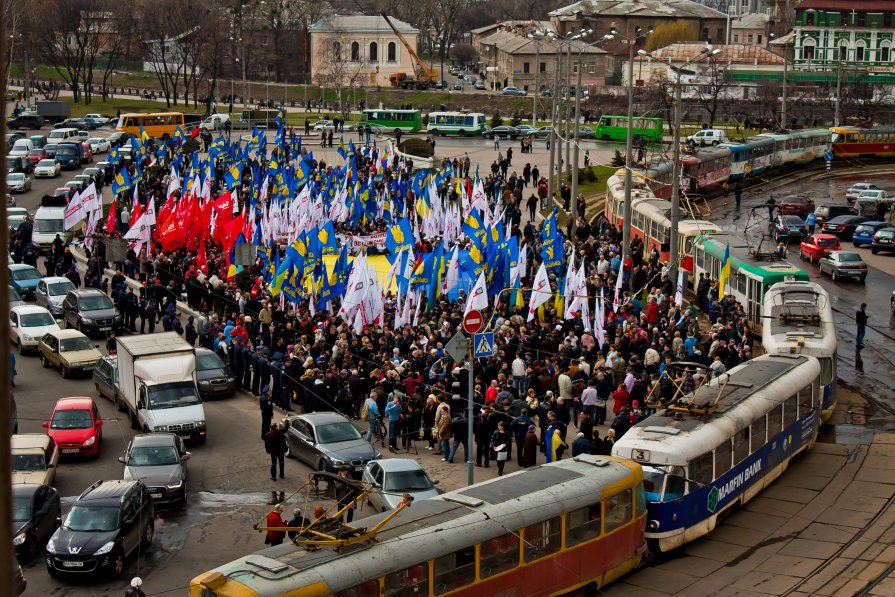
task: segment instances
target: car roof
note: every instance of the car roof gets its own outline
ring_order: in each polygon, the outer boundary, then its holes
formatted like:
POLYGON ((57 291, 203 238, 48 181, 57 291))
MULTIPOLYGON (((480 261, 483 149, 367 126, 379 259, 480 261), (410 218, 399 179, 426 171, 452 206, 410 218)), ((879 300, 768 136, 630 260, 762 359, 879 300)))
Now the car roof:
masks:
POLYGON ((12 493, 14 497, 29 497, 33 495, 42 485, 33 483, 23 483, 21 484, 16 484, 12 485, 12 493))
POLYGON ((65 397, 58 399, 54 408, 55 411, 62 410, 79 410, 90 409, 94 402, 92 398, 88 397, 65 397))
POLYGON ((94 501, 107 500, 114 501, 116 504, 120 502, 120 497, 126 493, 138 483, 137 481, 115 480, 103 480, 94 483, 78 497, 77 501, 94 501))
POLYGON ((93 288, 83 288, 81 289, 76 289, 69 292, 74 296, 80 297, 89 296, 95 296, 100 295, 109 297, 101 290, 93 288))
POLYGON ((888 223, 887 222, 872 220, 874 221, 866 221, 861 223, 862 226, 875 226, 888 225, 888 223))
POLYGON ((117 367, 117 356, 115 355, 108 355, 101 358, 103 359, 100 360, 110 363, 113 367, 117 367))
POLYGON ((832 256, 837 256, 849 254, 852 255, 857 255, 860 259, 860 253, 856 252, 857 251, 841 250, 836 250, 838 251, 833 251, 829 254, 832 256))
POLYGON ((10 264, 8 267, 13 271, 25 270, 32 269, 36 270, 37 268, 28 264, 10 264))
POLYGON ((27 433, 25 434, 14 434, 11 438, 11 446, 13 450, 34 449, 44 449, 48 448, 52 440, 47 434, 41 433, 27 433))
POLYGON ((333 412, 316 412, 312 413, 299 415, 299 418, 306 420, 312 424, 317 425, 340 422, 350 422, 347 418, 340 414, 333 412))
POLYGON ((175 434, 167 433, 153 433, 151 434, 137 434, 132 440, 131 447, 159 447, 176 445, 176 438, 175 434))
POLYGON ((195 350, 195 355, 198 356, 203 356, 213 354, 217 354, 213 351, 205 348, 197 347, 195 350))
POLYGON ((44 281, 48 283, 53 283, 69 281, 68 278, 61 276, 48 276, 41 279, 41 281, 44 281))
POLYGON ((399 458, 393 458, 389 459, 382 459, 373 461, 380 465, 384 472, 395 472, 419 470, 424 470, 420 463, 413 459, 399 458))
POLYGON ((87 338, 87 336, 81 332, 77 330, 71 329, 63 329, 49 332, 48 333, 53 336, 60 340, 64 339, 79 338, 87 338))
POLYGON ((852 221, 855 219, 861 218, 865 221, 867 221, 865 217, 852 214, 843 214, 833 218, 827 222, 839 221, 841 222, 852 221))
POLYGON ((837 239, 839 238, 832 234, 824 233, 817 233, 812 236, 816 239, 825 240, 839 240, 837 239))
POLYGON ((34 305, 19 305, 12 308, 11 311, 21 315, 27 314, 42 313, 50 313, 47 309, 43 307, 34 305))

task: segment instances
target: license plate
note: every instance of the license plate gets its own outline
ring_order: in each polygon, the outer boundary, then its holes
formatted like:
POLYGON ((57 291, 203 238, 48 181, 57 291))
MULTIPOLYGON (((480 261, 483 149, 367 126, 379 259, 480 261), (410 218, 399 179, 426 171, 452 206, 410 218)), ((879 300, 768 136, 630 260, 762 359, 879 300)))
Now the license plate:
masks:
POLYGON ((192 436, 189 434, 178 434, 181 438, 188 439, 192 436))
POLYGON ((65 454, 74 453, 79 453, 79 449, 75 448, 74 449, 70 448, 66 449, 61 449, 62 453, 67 453, 65 454))
POLYGON ((356 472, 360 472, 363 471, 364 466, 357 466, 353 468, 356 472))
POLYGON ((111 330, 111 326, 103 326, 98 329, 101 331, 107 331, 111 330))
POLYGON ((84 567, 84 562, 80 561, 63 561, 62 563, 64 567, 84 567))
POLYGON ((162 495, 161 493, 152 493, 151 496, 152 498, 157 499, 161 499, 162 495))

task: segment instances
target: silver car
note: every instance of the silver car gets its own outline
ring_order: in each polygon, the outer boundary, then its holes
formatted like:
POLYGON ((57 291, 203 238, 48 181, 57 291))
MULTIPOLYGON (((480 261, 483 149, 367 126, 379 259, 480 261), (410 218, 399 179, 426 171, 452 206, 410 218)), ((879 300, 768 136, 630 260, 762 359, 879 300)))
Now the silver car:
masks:
POLYGON ((35 300, 38 306, 42 306, 48 309, 54 317, 61 317, 62 313, 62 304, 65 297, 68 292, 76 288, 68 278, 57 276, 43 278, 39 281, 35 291, 35 300))
POLYGON ((409 494, 416 500, 425 499, 437 496, 439 493, 435 486, 439 481, 432 481, 426 472, 418 462, 412 459, 395 458, 373 461, 367 464, 362 475, 363 481, 372 485, 374 489, 368 496, 368 500, 377 512, 383 512, 397 508, 403 498, 403 494, 409 494))
POLYGON ((333 412, 320 412, 295 416, 289 419, 290 426, 286 434, 286 439, 290 457, 297 458, 317 470, 336 473, 343 467, 349 467, 353 476, 359 478, 368 462, 381 458, 381 453, 372 446, 360 433, 350 420, 340 414, 333 412))
POLYGON ((868 272, 867 266, 863 261, 860 254, 852 251, 833 251, 828 256, 823 258, 818 261, 819 269, 820 274, 828 273, 834 281, 846 277, 859 279, 861 283, 865 282, 868 272))
POLYGON ((183 439, 176 434, 164 433, 138 434, 131 440, 124 457, 118 458, 125 466, 123 476, 124 480, 140 480, 147 488, 155 504, 172 503, 187 503, 187 468, 186 461, 190 459, 191 454, 185 448, 183 439))

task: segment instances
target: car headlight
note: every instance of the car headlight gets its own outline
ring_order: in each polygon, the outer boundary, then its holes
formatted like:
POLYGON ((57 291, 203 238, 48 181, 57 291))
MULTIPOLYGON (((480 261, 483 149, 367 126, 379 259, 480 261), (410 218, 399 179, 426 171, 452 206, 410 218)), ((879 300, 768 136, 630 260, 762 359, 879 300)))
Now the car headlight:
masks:
POLYGON ((49 553, 53 554, 57 553, 55 542, 56 538, 55 533, 50 539, 46 545, 46 549, 49 553))
POLYGON ((96 436, 92 436, 86 440, 83 444, 84 447, 88 447, 93 445, 96 441, 96 436))
POLYGON ((27 534, 23 532, 18 535, 14 538, 13 543, 16 547, 17 546, 24 544, 27 539, 27 534))
POLYGON ((116 322, 121 321, 122 317, 120 313, 117 310, 114 317, 114 319, 116 322))
POLYGON ((203 386, 207 386, 211 385, 210 380, 200 380, 198 383, 198 385, 203 386))
POLYGON ((82 317, 82 322, 83 324, 92 325, 94 322, 94 320, 90 318, 82 317))
POLYGON ((376 450, 373 458, 374 460, 383 458, 382 457, 382 453, 380 451, 376 450))
POLYGON ((205 428, 206 426, 206 421, 204 420, 200 420, 195 423, 195 425, 196 427, 201 428, 205 428))
POLYGON ((113 549, 115 545, 115 541, 109 541, 97 550, 94 555, 102 555, 108 553, 113 549))
POLYGON ((333 457, 329 457, 329 459, 334 466, 341 466, 346 464, 346 462, 342 460, 333 457))
POLYGON ((171 490, 180 489, 183 485, 183 480, 181 480, 175 484, 170 485, 166 485, 167 489, 171 490))
POLYGON ((154 426, 153 431, 158 432, 167 432, 168 430, 168 426, 164 425, 159 425, 155 427, 154 426))
POLYGON ((27 334, 23 334, 23 339, 26 341, 33 341, 34 339, 33 337, 27 334))

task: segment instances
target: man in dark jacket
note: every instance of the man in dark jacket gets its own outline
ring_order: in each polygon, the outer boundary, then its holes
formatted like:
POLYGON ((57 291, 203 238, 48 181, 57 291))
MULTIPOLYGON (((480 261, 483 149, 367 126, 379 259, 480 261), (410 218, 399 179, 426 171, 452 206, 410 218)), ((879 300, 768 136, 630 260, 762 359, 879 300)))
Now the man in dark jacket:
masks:
POLYGON ((586 438, 584 433, 578 431, 576 440, 572 444, 571 449, 573 458, 581 454, 592 454, 592 449, 591 442, 586 438))
POLYGON ((481 467, 483 458, 484 458, 484 467, 489 469, 490 457, 490 442, 494 429, 489 420, 489 414, 485 408, 474 420, 474 434, 476 446, 476 457, 475 465, 481 467))
POLYGON ((261 436, 263 440, 270 429, 274 411, 271 395, 271 391, 269 385, 263 388, 262 393, 259 399, 259 404, 261 412, 262 424, 261 436))
POLYGON ((284 468, 285 456, 287 449, 285 435, 289 425, 288 419, 284 417, 281 423, 275 423, 264 436, 265 449, 271 458, 271 480, 276 482, 276 474, 277 464, 279 464, 279 478, 284 479, 284 468))

